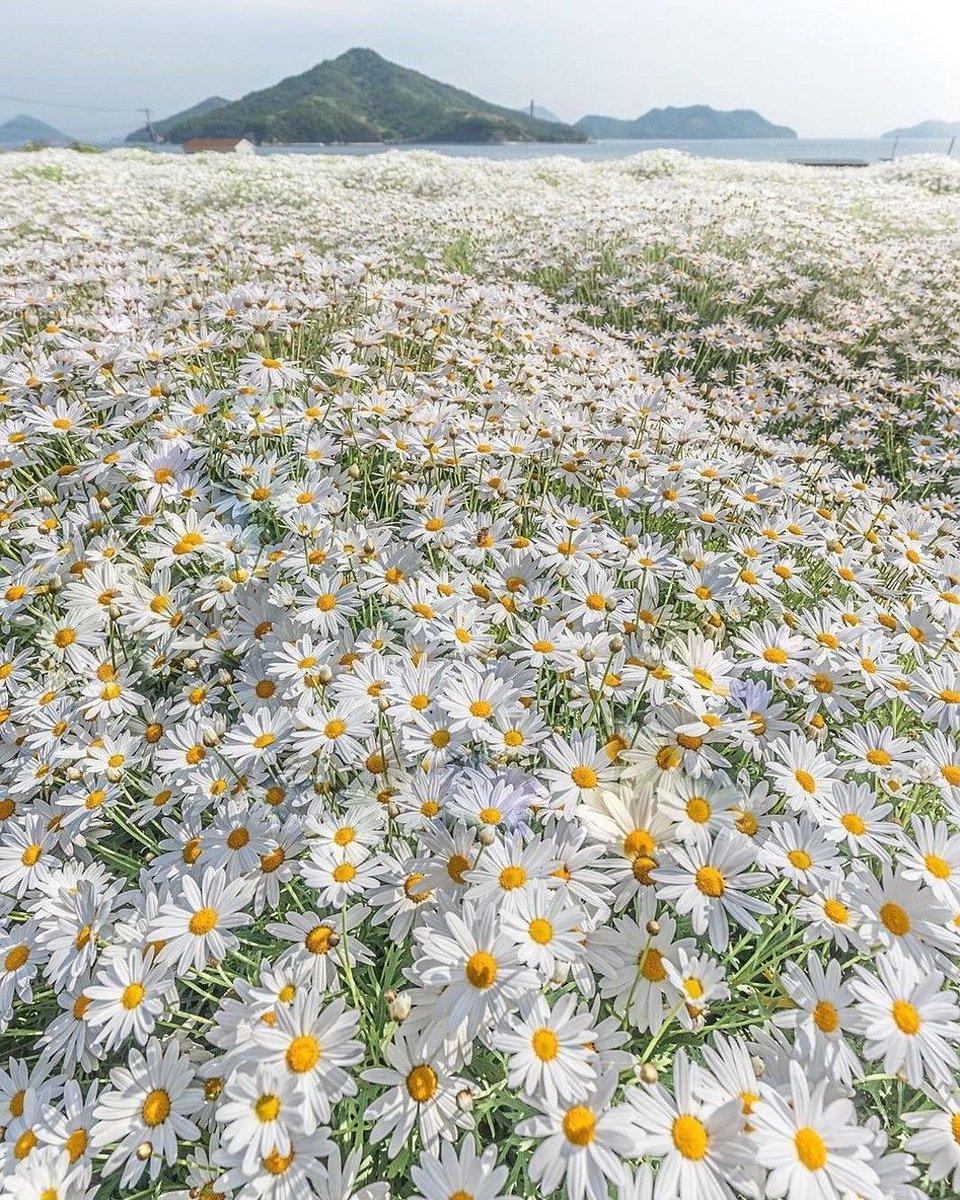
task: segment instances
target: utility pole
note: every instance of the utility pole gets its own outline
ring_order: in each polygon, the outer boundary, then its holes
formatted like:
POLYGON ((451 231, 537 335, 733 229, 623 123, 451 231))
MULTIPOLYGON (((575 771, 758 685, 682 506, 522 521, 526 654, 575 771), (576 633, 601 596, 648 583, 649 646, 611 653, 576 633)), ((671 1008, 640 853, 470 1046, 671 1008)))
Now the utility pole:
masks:
POLYGON ((530 116, 532 120, 535 115, 535 104, 534 100, 530 100, 530 116))
POLYGON ((151 143, 156 144, 160 141, 152 124, 151 111, 149 107, 137 109, 145 114, 145 124, 151 143))

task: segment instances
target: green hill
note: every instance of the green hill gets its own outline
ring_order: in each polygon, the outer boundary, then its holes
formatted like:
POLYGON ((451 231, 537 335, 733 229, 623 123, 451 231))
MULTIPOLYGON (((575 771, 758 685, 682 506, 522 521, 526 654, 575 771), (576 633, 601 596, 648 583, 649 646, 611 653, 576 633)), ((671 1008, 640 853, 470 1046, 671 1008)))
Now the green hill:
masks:
POLYGON ((927 120, 914 126, 895 129, 887 132, 881 136, 885 139, 898 137, 905 138, 924 138, 928 139, 945 138, 960 136, 960 121, 953 122, 942 120, 927 120))
POLYGON ((68 146, 71 142, 71 138, 45 122, 27 115, 21 114, 0 124, 0 146, 5 148, 18 147, 28 143, 45 144, 51 146, 68 146))
MULTIPOLYGON (((205 115, 228 105, 232 102, 220 96, 211 96, 195 105, 176 114, 152 123, 155 135, 161 140, 168 140, 169 131, 173 126, 196 117, 205 115)), ((125 143, 146 143, 152 140, 145 124, 125 137, 125 143)))
POLYGON ((419 142, 586 141, 586 134, 570 126, 534 118, 510 108, 498 106, 412 70, 390 63, 370 49, 352 49, 335 59, 325 61, 305 72, 212 111, 176 121, 167 131, 168 140, 179 143, 194 137, 246 137, 255 142, 419 142))
POLYGON ((625 120, 599 115, 587 115, 576 122, 576 127, 591 137, 631 139, 711 139, 763 137, 768 138, 796 138, 796 132, 788 127, 772 124, 753 110, 716 110, 706 105, 694 105, 680 108, 676 107, 656 108, 633 120, 625 120))

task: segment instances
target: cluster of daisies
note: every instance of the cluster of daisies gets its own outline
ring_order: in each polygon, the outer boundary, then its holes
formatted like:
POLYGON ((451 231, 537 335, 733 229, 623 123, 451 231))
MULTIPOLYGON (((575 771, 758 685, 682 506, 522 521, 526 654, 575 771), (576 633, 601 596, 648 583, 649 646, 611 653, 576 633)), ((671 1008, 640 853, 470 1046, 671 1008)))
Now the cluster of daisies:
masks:
POLYGON ((841 175, 641 156, 620 164, 479 164, 424 156, 211 162, 125 153, 92 158, 5 155, 0 174, 22 199, 0 222, 0 1190, 2 1200, 508 1200, 556 1195, 576 1200, 914 1200, 960 1190, 960 376, 956 212, 932 165, 841 175))

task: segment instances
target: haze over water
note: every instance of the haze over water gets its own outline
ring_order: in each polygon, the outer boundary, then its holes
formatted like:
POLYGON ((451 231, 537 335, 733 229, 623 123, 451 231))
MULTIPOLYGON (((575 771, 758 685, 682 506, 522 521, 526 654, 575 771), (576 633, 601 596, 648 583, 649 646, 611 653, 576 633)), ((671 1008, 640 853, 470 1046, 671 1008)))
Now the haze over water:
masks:
MULTIPOLYGON (((257 147, 257 154, 311 154, 360 156, 395 151, 429 151, 457 157, 470 157, 501 160, 522 160, 559 155, 587 161, 601 161, 630 156, 647 150, 669 148, 704 157, 784 162, 800 159, 855 159, 874 162, 890 157, 894 149, 893 139, 834 139, 733 138, 725 139, 613 139, 584 143, 432 144, 388 144, 384 143, 265 145, 257 147)), ((896 149, 896 158, 919 154, 945 154, 950 146, 950 139, 902 139, 896 149)), ((181 153, 180 146, 164 144, 153 148, 161 152, 181 153)), ((960 156, 960 145, 953 149, 960 156)))

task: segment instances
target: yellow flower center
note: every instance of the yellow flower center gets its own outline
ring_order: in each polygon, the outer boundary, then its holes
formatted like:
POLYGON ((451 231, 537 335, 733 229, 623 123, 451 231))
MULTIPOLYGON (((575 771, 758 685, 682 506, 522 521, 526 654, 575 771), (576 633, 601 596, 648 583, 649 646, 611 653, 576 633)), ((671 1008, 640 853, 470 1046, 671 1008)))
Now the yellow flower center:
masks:
POLYGON ((145 995, 145 989, 140 983, 134 982, 126 986, 121 996, 121 1005, 125 1010, 130 1011, 138 1007, 143 1000, 145 995))
POLYGON ((922 1023, 920 1015, 916 1007, 906 1000, 899 999, 894 1001, 892 1008, 892 1015, 897 1028, 903 1033, 913 1037, 919 1032, 922 1023))
POLYGON ((143 1103, 141 1112, 144 1123, 149 1127, 155 1127, 165 1122, 171 1111, 171 1103, 168 1093, 162 1089, 154 1089, 148 1095, 143 1103))
POLYGON ((203 936, 209 933, 216 927, 218 919, 217 910, 212 908, 202 908, 192 915, 189 922, 189 931, 196 936, 203 936))
POLYGON ((523 886, 527 878, 527 873, 521 866, 511 865, 505 868, 500 872, 499 881, 501 888, 505 890, 514 890, 523 886))
POLYGON ((708 1148, 709 1136, 705 1126, 699 1119, 688 1114, 681 1114, 674 1120, 671 1131, 673 1143, 680 1154, 685 1158, 691 1160, 700 1160, 706 1155, 708 1148))
POLYGON ((431 1099, 436 1093, 438 1085, 437 1075, 429 1065, 421 1064, 413 1068, 406 1077, 406 1084, 409 1095, 416 1103, 421 1104, 431 1099))
POLYGON ((823 910, 828 919, 835 924, 846 925, 849 920, 849 911, 846 905, 835 898, 828 898, 824 901, 823 910))
POLYGON ((537 944, 542 945, 548 944, 553 935, 553 929, 550 922, 542 918, 535 918, 529 923, 528 932, 532 940, 537 944))
POLYGON ((879 914, 882 922, 887 929, 896 936, 901 937, 909 933, 911 928, 911 920, 905 909, 897 903, 890 901, 881 906, 879 914))
POLYGON ((64 1148, 71 1164, 75 1163, 86 1151, 88 1143, 88 1135, 85 1129, 79 1128, 70 1133, 66 1139, 64 1144, 64 1148))
POLYGON ((292 1148, 287 1155, 280 1155, 275 1146, 268 1155, 261 1160, 263 1168, 270 1174, 276 1176, 284 1174, 293 1163, 295 1151, 292 1148))
POLYGON ((270 1094, 263 1094, 256 1102, 254 1108, 257 1119, 264 1123, 275 1121, 280 1111, 281 1106, 280 1101, 276 1095, 270 1094))
POLYGON ((816 782, 813 776, 808 772, 802 769, 797 769, 794 773, 795 780, 803 790, 809 794, 816 792, 816 782))
POLYGON ((485 951, 480 950, 475 952, 470 956, 465 965, 465 976, 472 986, 479 989, 486 989, 493 985, 497 977, 498 971, 497 963, 493 956, 485 951))
POLYGON ((555 1033, 547 1027, 541 1027, 532 1034, 531 1044, 533 1051, 537 1058, 545 1062, 552 1061, 557 1055, 559 1051, 559 1042, 555 1033))
POLYGON ((817 1131, 809 1127, 804 1127, 797 1130, 794 1136, 794 1143, 798 1159, 809 1171, 816 1171, 822 1169, 826 1163, 828 1157, 826 1145, 817 1131))
POLYGON ((931 853, 924 856, 924 863, 928 872, 936 878, 941 880, 949 878, 952 874, 950 866, 945 859, 935 854, 931 853))
POLYGON ((686 809, 686 813, 689 819, 695 823, 699 824, 703 824, 707 822, 711 815, 711 809, 709 804, 703 797, 695 796, 687 800, 686 809))
POLYGON ((5 957, 4 964, 6 972, 14 972, 18 970, 26 964, 29 958, 30 950, 28 944, 20 944, 9 950, 5 957))
POLYGON ((702 866, 697 870, 695 878, 697 888, 706 896, 710 898, 719 898, 725 892, 725 880, 723 874, 716 868, 709 866, 702 866))
POLYGON ((568 1141, 577 1146, 583 1147, 590 1144, 595 1138, 596 1117, 590 1109, 582 1105, 577 1105, 568 1110, 563 1119, 563 1132, 568 1141))
POLYGON ((293 1039, 289 1045, 285 1057, 286 1065, 291 1072, 298 1074, 304 1074, 314 1069, 321 1056, 321 1047, 317 1040, 311 1035, 302 1035, 293 1039))
POLYGON ((315 955, 327 954, 331 947, 331 938, 334 932, 331 927, 324 925, 318 925, 309 931, 305 939, 306 950, 315 955))

